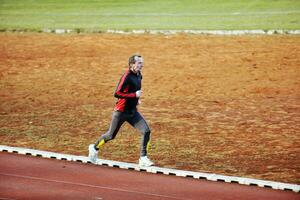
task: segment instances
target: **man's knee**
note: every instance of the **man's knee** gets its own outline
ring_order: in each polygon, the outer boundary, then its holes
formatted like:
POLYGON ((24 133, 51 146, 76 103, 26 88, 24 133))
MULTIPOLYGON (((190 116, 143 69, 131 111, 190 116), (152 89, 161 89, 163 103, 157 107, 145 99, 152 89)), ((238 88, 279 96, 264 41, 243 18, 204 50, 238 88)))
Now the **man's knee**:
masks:
POLYGON ((114 139, 115 137, 115 135, 113 134, 109 134, 105 137, 105 141, 109 141, 114 139))
POLYGON ((151 132, 151 130, 149 129, 147 129, 141 132, 143 133, 141 134, 145 135, 150 136, 151 132))

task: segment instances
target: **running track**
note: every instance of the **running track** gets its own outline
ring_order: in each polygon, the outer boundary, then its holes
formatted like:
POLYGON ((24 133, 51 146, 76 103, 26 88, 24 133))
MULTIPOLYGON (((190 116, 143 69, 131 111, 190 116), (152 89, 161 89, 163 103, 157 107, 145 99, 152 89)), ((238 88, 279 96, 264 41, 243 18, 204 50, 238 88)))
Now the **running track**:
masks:
POLYGON ((153 174, 103 166, 43 158, 0 152, 0 200, 10 200, 23 199, 38 200, 57 199, 104 200, 155 200, 159 199, 172 200, 228 200, 287 200, 291 199, 300 200, 300 195, 290 191, 284 191, 229 183, 217 182, 157 174, 153 174))

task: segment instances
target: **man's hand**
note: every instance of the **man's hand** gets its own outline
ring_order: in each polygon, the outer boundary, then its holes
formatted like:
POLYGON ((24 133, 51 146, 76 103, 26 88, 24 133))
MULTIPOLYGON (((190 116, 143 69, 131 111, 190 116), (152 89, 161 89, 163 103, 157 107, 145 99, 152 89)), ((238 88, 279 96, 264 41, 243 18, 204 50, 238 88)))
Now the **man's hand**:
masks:
POLYGON ((143 91, 140 90, 136 91, 136 98, 140 98, 141 94, 142 96, 142 92, 143 91))
POLYGON ((141 104, 141 100, 139 98, 137 105, 139 106, 141 104))

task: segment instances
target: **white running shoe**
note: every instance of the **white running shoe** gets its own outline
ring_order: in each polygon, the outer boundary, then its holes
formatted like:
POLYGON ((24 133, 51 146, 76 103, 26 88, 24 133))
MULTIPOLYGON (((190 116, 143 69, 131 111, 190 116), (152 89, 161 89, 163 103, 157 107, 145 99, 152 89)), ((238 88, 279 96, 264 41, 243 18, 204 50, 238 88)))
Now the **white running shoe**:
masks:
POLYGON ((139 166, 142 167, 149 167, 154 165, 154 163, 146 156, 142 156, 141 158, 140 156, 139 162, 139 166))
POLYGON ((88 150, 89 148, 89 156, 88 156, 91 162, 95 164, 96 164, 98 156, 98 151, 94 148, 94 144, 90 144, 88 150))

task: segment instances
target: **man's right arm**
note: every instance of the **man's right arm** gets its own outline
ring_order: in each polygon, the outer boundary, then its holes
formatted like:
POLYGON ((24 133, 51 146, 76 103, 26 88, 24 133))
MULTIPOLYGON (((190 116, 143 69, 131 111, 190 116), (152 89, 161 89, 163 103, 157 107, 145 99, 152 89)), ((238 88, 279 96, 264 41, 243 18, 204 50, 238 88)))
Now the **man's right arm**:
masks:
POLYGON ((121 78, 114 94, 115 97, 118 98, 136 98, 136 92, 130 93, 128 93, 129 88, 128 77, 129 73, 125 73, 121 78))

